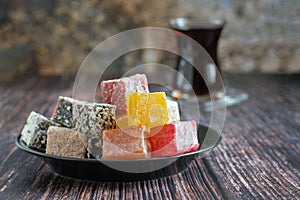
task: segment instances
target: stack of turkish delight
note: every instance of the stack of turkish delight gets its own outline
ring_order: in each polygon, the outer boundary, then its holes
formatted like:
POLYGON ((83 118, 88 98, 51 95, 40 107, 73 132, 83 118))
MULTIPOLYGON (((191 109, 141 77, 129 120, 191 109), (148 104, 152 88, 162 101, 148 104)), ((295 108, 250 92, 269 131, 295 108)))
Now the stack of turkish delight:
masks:
POLYGON ((199 146, 197 136, 197 126, 195 121, 180 121, 180 116, 177 101, 167 100, 165 92, 159 92, 149 93, 147 77, 143 74, 138 74, 131 76, 113 80, 101 81, 100 86, 104 103, 95 103, 77 100, 69 97, 58 97, 57 104, 53 115, 50 119, 33 111, 29 116, 21 134, 21 138, 28 147, 35 149, 39 151, 58 156, 83 158, 124 159, 132 159, 154 157, 171 156, 197 150, 199 146))

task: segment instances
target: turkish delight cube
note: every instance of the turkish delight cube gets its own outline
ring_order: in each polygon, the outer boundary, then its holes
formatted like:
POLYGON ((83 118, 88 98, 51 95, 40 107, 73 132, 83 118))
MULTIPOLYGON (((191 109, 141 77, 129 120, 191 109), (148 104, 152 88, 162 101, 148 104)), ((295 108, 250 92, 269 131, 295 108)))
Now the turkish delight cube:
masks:
POLYGON ((62 124, 64 126, 69 128, 73 128, 74 127, 73 116, 73 109, 74 105, 78 104, 82 104, 85 103, 85 102, 73 99, 74 98, 60 96, 57 101, 57 103, 54 114, 53 120, 58 123, 62 124))
POLYGON ((129 125, 142 126, 152 127, 162 125, 167 123, 169 119, 168 116, 168 112, 166 98, 166 94, 163 92, 145 93, 141 93, 133 92, 127 96, 127 103, 128 109, 127 107, 128 123, 129 125))
MULTIPOLYGON (((180 121, 180 116, 178 104, 176 101, 171 100, 167 99, 167 105, 168 117, 169 119, 167 123, 176 122, 176 121, 180 121)), ((129 126, 128 121, 128 115, 118 115, 116 118, 116 126, 117 128, 121 128, 128 127, 129 126)))
POLYGON ((151 127, 149 140, 151 145, 151 157, 171 156, 175 155, 194 151, 198 149, 199 145, 197 137, 197 126, 195 121, 178 121, 180 122, 175 122, 160 126, 152 128, 151 127))
POLYGON ((46 153, 49 154, 59 156, 69 157, 76 158, 85 158, 86 152, 86 140, 85 135, 80 133, 75 130, 63 127, 50 126, 47 132, 48 139, 46 149, 46 153))
POLYGON ((115 105, 106 104, 88 103, 83 104, 78 104, 74 106, 73 118, 75 125, 74 129, 81 133, 86 134, 87 138, 87 145, 88 157, 91 157, 91 155, 96 158, 101 158, 102 154, 103 135, 102 131, 104 130, 116 128, 115 113, 116 107, 115 105))
POLYGON ((168 123, 179 121, 180 121, 180 116, 178 104, 177 102, 169 99, 167 99, 167 104, 168 116, 169 118, 168 123))
POLYGON ((148 93, 149 91, 148 86, 148 82, 145 74, 136 74, 135 75, 118 79, 110 80, 106 81, 102 81, 100 85, 101 87, 102 96, 105 103, 112 104, 117 106, 117 110, 115 111, 119 114, 122 113, 126 113, 127 109, 126 100, 126 96, 131 93, 134 92, 148 93))
POLYGON ((128 115, 119 115, 117 116, 116 117, 116 128, 124 128, 129 127, 128 122, 128 115))
POLYGON ((111 104, 111 99, 113 91, 115 86, 120 80, 121 79, 112 79, 114 80, 110 80, 102 81, 100 85, 101 89, 101 93, 103 100, 103 102, 110 104, 111 104))
POLYGON ((146 158, 148 150, 147 144, 145 141, 145 131, 146 127, 140 127, 132 126, 127 128, 107 130, 103 131, 103 159, 129 159, 146 158))
POLYGON ((49 127, 53 125, 58 125, 56 123, 44 116, 33 111, 32 111, 28 117, 23 129, 21 133, 21 140, 23 140, 28 147, 33 148, 42 152, 45 152, 47 140, 47 131, 49 127))

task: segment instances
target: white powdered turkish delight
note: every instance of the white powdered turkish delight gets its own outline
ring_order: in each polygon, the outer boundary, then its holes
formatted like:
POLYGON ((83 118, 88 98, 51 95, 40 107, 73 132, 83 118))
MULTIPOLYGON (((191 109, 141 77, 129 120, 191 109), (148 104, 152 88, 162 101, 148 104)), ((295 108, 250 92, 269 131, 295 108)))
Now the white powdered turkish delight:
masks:
POLYGON ((168 123, 179 121, 180 121, 180 115, 178 105, 179 104, 175 101, 167 99, 167 103, 168 115, 169 118, 168 123))

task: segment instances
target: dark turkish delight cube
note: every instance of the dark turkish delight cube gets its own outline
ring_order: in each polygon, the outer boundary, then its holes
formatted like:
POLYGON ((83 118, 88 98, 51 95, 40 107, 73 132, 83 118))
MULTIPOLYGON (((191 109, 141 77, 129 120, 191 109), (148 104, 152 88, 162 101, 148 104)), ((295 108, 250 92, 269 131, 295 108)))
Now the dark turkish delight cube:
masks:
POLYGON ((29 116, 23 129, 21 133, 21 138, 25 143, 28 147, 36 149, 42 152, 45 152, 47 140, 47 131, 49 127, 55 125, 56 125, 60 126, 54 122, 46 117, 33 111, 32 111, 29 116))
POLYGON ((102 154, 103 135, 102 132, 104 130, 113 129, 116 127, 115 114, 116 106, 108 104, 86 103, 84 104, 78 104, 74 106, 73 118, 75 126, 75 128, 78 132, 86 134, 87 138, 87 142, 88 158, 91 154, 96 158, 101 158, 102 154))
POLYGON ((56 122, 61 124, 66 127, 71 128, 73 128, 75 125, 73 119, 73 106, 77 104, 81 104, 85 102, 77 100, 76 100, 69 97, 64 97, 60 96, 58 99, 56 109, 55 108, 55 113, 53 119, 56 122))

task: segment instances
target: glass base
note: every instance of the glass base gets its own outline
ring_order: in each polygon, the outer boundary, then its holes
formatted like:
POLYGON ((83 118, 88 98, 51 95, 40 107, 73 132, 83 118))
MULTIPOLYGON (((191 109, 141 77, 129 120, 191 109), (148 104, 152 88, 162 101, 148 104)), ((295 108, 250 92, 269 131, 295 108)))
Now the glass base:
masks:
POLYGON ((240 103, 248 99, 249 95, 245 92, 239 89, 233 88, 231 88, 226 90, 226 96, 218 94, 214 101, 211 101, 209 96, 208 95, 204 96, 200 96, 196 98, 188 98, 184 96, 180 96, 183 98, 176 98, 180 101, 190 103, 194 103, 198 102, 200 110, 206 111, 209 112, 213 111, 213 109, 219 109, 224 107, 225 106, 232 106, 240 103))
POLYGON ((224 102, 223 102, 225 99, 225 105, 228 106, 232 106, 240 103, 248 99, 249 97, 249 95, 245 92, 239 89, 233 88, 231 88, 226 91, 226 95, 224 98, 226 99, 220 98, 219 100, 217 99, 212 103, 213 102, 209 100, 205 101, 199 101, 199 104, 200 110, 208 111, 209 112, 213 110, 213 109, 217 109, 221 107, 219 106, 224 106, 224 102))

